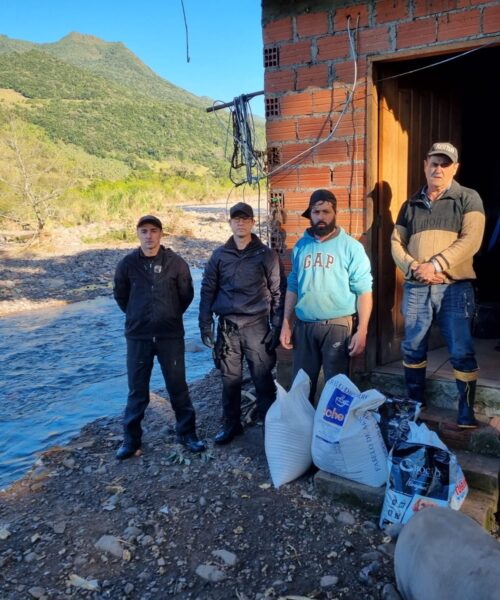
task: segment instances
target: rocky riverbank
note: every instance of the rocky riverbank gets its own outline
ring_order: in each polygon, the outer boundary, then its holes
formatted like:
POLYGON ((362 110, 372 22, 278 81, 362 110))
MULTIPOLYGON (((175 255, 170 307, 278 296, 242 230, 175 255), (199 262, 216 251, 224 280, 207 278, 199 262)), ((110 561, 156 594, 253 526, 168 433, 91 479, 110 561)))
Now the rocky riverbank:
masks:
MULTIPOLYGON (((109 244, 85 243, 86 238, 103 234, 107 230, 102 226, 90 225, 78 227, 53 229, 43 243, 29 246, 24 243, 0 242, 0 316, 23 311, 90 299, 111 293, 114 270, 118 262, 125 254, 138 245, 135 241, 109 244)), ((165 236, 162 243, 180 254, 193 267, 202 267, 216 246, 224 242, 229 236, 230 232, 227 225, 225 212, 222 207, 216 207, 209 213, 195 210, 186 214, 186 221, 193 236, 165 236)))
MULTIPOLYGON (((0 494, 0 596, 1 600, 87 598, 94 599, 262 600, 266 598, 299 598, 367 600, 396 600, 392 564, 393 543, 377 529, 377 515, 316 495, 312 472, 277 490, 271 486, 263 445, 263 427, 247 423, 244 434, 227 447, 214 447, 211 441, 219 423, 221 387, 219 372, 214 372, 189 387, 196 410, 200 436, 209 441, 209 450, 198 457, 186 453, 175 443, 174 420, 168 401, 155 394, 146 415, 143 454, 120 464, 113 456, 122 436, 120 419, 102 419, 89 425, 67 447, 56 447, 42 454, 30 474, 0 494)), ((82 245, 82 230, 57 231, 49 249, 1 248, 0 315, 109 294, 116 262, 136 244, 82 245)), ((193 266, 202 266, 214 248, 229 236, 224 210, 192 212, 187 216, 196 238, 166 237, 165 244, 181 254, 193 266)), ((251 384, 247 379, 244 386, 252 392, 251 384)))
POLYGON ((377 515, 317 496, 312 481, 313 472, 277 490, 271 485, 263 447, 263 427, 247 425, 244 434, 227 447, 214 447, 210 441, 217 429, 221 388, 218 371, 190 387, 197 414, 200 435, 209 441, 209 450, 200 456, 191 456, 175 444, 173 413, 164 398, 155 395, 146 415, 143 455, 120 463, 113 456, 121 437, 120 419, 102 419, 88 426, 67 447, 53 448, 41 456, 31 473, 0 495, 0 587, 2 600, 84 598, 123 598, 146 599, 169 598, 207 600, 257 600, 267 598, 366 599, 397 599, 392 572, 393 545, 377 528, 377 515))

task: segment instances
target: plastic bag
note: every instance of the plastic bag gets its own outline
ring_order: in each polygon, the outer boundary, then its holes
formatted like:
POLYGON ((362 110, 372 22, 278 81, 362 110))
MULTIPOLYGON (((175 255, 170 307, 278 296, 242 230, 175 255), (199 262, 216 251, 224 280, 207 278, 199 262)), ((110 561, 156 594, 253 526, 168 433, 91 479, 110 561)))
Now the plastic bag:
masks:
POLYGON ((273 484, 276 488, 299 477, 309 469, 312 463, 311 448, 314 414, 314 408, 309 401, 310 380, 307 374, 301 369, 297 374, 288 394, 277 382, 277 398, 267 412, 265 422, 265 452, 273 484))
POLYGON ((363 393, 344 375, 340 374, 328 380, 321 395, 315 415, 312 448, 313 463, 324 471, 375 487, 383 485, 387 477, 387 451, 373 411, 384 402, 385 397, 376 390, 370 390, 363 393))
POLYGON ((386 395, 386 401, 377 409, 380 416, 379 423, 380 429, 385 443, 388 450, 390 450, 399 437, 406 436, 409 431, 409 422, 416 421, 420 413, 420 403, 408 398, 399 398, 386 395))
POLYGON ((410 421, 408 437, 397 440, 389 455, 388 461, 389 471, 383 507, 380 519, 380 526, 383 527, 391 522, 405 524, 416 512, 428 506, 443 506, 458 510, 467 496, 468 488, 466 480, 454 454, 443 444, 435 432, 430 431, 425 424, 418 425, 410 421))

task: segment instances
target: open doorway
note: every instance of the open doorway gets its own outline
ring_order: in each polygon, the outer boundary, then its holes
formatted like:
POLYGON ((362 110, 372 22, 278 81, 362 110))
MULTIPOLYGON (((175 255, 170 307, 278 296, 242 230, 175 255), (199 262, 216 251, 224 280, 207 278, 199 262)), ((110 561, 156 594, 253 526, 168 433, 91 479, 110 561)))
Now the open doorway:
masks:
MULTIPOLYGON (((492 321, 487 326, 487 333, 494 335, 497 327, 500 331, 500 286, 498 282, 500 263, 500 142, 500 88, 496 73, 500 58, 500 45, 491 45, 461 56, 459 52, 375 63, 374 74, 379 101, 378 178, 377 202, 378 232, 376 237, 377 325, 377 364, 382 365, 400 359, 399 347, 403 332, 403 322, 400 313, 402 275, 395 270, 390 253, 390 234, 400 206, 413 193, 423 185, 423 159, 430 145, 436 141, 450 141, 458 148, 460 167, 457 178, 460 184, 477 190, 483 199, 486 215, 486 231, 482 247, 475 260, 477 279, 477 298, 480 306, 493 307, 486 317, 492 321)), ((436 335, 434 347, 442 343, 436 335)), ((500 354, 496 351, 495 359, 500 361, 500 354)))

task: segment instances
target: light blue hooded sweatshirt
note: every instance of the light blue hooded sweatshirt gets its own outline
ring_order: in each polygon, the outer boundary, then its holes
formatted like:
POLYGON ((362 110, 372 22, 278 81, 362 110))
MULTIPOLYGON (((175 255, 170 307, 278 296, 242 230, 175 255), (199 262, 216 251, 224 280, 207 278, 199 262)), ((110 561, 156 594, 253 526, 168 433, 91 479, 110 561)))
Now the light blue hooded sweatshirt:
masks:
POLYGON ((296 314, 299 319, 306 322, 322 321, 351 315, 356 312, 357 297, 372 290, 371 265, 362 244, 346 233, 342 228, 338 228, 339 233, 334 237, 322 242, 316 240, 308 229, 296 244, 292 252, 292 270, 288 277, 288 290, 297 294, 296 314))

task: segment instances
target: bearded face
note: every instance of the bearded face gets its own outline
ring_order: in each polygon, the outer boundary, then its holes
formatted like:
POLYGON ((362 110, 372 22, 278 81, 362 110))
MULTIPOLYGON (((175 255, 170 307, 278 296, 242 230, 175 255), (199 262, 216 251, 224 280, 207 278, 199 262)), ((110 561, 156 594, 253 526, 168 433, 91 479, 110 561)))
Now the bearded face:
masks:
POLYGON ((333 232, 336 226, 336 213, 331 203, 327 201, 322 202, 318 202, 312 206, 310 213, 311 228, 314 235, 320 237, 324 237, 333 232))

